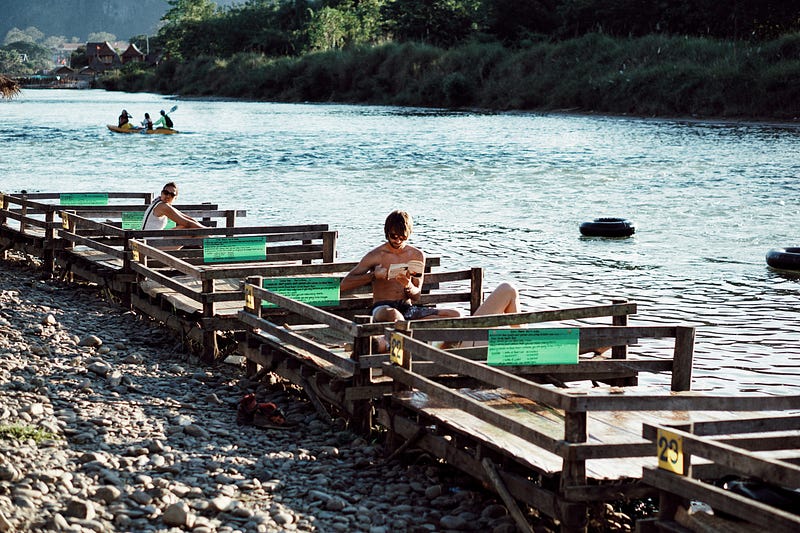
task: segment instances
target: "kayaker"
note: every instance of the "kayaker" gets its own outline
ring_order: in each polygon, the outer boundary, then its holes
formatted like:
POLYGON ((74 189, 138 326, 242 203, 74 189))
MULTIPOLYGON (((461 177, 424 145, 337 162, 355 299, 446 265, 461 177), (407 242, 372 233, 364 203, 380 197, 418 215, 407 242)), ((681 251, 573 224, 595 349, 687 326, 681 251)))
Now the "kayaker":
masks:
POLYGON ((129 118, 133 118, 124 108, 119 116, 118 123, 118 127, 123 128, 129 128, 133 126, 129 122, 129 118))
POLYGON ((147 130, 152 130, 154 127, 153 121, 151 119, 149 113, 145 113, 144 118, 142 122, 142 126, 147 130))
POLYGON ((155 127, 161 127, 169 129, 173 129, 173 122, 163 109, 159 111, 161 116, 155 123, 155 127))

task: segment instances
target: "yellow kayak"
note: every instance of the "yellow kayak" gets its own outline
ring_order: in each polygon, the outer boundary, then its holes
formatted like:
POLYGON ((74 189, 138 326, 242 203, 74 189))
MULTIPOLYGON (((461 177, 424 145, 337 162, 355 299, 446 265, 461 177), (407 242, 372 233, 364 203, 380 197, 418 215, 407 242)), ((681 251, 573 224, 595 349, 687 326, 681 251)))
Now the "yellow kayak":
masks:
POLYGON ((124 128, 108 124, 107 126, 109 130, 119 133, 135 133, 158 134, 176 134, 179 132, 177 130, 168 128, 161 128, 161 127, 149 130, 139 127, 134 127, 124 128))

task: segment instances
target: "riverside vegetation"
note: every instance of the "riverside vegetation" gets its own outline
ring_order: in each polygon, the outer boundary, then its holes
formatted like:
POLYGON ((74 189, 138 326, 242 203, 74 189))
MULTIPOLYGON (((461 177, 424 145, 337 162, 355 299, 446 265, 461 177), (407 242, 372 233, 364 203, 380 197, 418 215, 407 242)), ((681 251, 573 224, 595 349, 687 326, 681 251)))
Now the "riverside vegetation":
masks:
POLYGON ((115 72, 103 78, 103 87, 114 90, 157 92, 190 96, 214 96, 260 100, 362 103, 385 105, 482 108, 493 110, 565 110, 662 116, 704 116, 792 120, 800 116, 800 33, 789 34, 764 43, 729 42, 709 38, 654 35, 632 38, 621 38, 595 33, 559 42, 542 41, 511 49, 500 44, 475 42, 448 48, 413 42, 354 47, 349 49, 310 53, 302 56, 273 58, 252 51, 223 58, 204 55, 183 61, 164 61, 155 70, 135 67, 115 72))

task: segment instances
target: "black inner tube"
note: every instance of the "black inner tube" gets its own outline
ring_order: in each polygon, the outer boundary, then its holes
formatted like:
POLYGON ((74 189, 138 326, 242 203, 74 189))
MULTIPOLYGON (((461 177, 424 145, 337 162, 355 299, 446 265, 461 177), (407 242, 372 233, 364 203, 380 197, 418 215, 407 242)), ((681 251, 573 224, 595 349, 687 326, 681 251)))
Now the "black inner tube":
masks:
POLYGON ((635 226, 629 221, 622 218, 616 218, 606 217, 604 218, 598 218, 591 222, 585 222, 580 225, 580 231, 582 235, 587 236, 620 237, 626 237, 635 233, 635 226))
POLYGON ((768 265, 774 268, 792 270, 800 270, 800 248, 796 247, 788 247, 786 248, 774 249, 769 251, 766 256, 766 260, 768 265))

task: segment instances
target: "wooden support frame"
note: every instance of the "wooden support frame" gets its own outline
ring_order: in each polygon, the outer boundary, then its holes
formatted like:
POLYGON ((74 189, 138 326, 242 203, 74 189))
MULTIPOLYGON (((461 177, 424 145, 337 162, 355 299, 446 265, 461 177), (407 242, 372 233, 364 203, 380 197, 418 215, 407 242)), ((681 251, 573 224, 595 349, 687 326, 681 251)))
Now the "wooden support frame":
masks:
MULTIPOLYGON (((127 241, 130 251, 130 270, 137 275, 139 285, 150 283, 184 300, 184 315, 186 320, 193 321, 192 314, 200 316, 203 329, 202 353, 204 360, 213 361, 218 354, 216 324, 220 322, 221 303, 231 310, 223 315, 232 319, 225 322, 236 322, 235 331, 242 331, 245 325, 236 318, 236 311, 244 306, 244 295, 241 286, 248 277, 273 271, 277 263, 296 263, 292 266, 317 267, 335 259, 337 232, 327 229, 328 225, 301 225, 295 226, 241 227, 146 232, 147 239, 132 238, 127 241), (202 264, 202 250, 173 250, 168 248, 197 244, 197 237, 217 236, 221 238, 247 236, 263 236, 267 243, 267 259, 263 261, 202 264), (302 261, 320 261, 320 263, 301 265, 302 261), (221 285, 224 281, 227 288, 221 285)), ((286 264, 279 268, 286 269, 293 265, 286 264)), ((132 297, 134 304, 142 300, 132 297)))
MULTIPOLYGON (((681 507, 685 507, 688 499, 698 500, 710 505, 714 510, 742 520, 742 528, 766 528, 777 533, 788 533, 800 530, 800 515, 722 488, 714 483, 724 477, 738 476, 739 478, 797 491, 800 486, 800 416, 771 416, 767 413, 757 418, 741 418, 697 424, 697 427, 647 424, 643 428, 643 435, 654 440, 658 436, 675 445, 670 447, 684 461, 675 469, 648 467, 643 471, 643 481, 660 490, 662 503, 657 523, 667 527, 673 523, 686 521, 686 517, 681 515, 681 507), (710 461, 714 468, 702 462, 710 461)), ((653 453, 661 453, 660 443, 653 453)))
MULTIPOLYGON (((627 484, 599 485, 591 483, 587 475, 587 465, 589 461, 618 459, 627 462, 632 458, 648 459, 654 455, 654 445, 651 439, 628 437, 621 440, 598 442, 597 427, 588 420, 607 411, 613 413, 661 411, 668 415, 677 411, 734 411, 800 409, 800 397, 710 395, 699 396, 683 389, 685 378, 669 380, 671 391, 667 394, 643 393, 636 386, 630 391, 618 387, 570 390, 555 389, 531 382, 502 368, 487 367, 484 362, 472 360, 426 344, 423 338, 439 330, 425 326, 422 330, 413 328, 408 332, 397 331, 402 341, 403 365, 383 364, 383 373, 407 388, 392 394, 393 401, 413 414, 427 413, 426 405, 442 407, 435 424, 449 427, 448 408, 484 422, 483 428, 472 431, 463 426, 459 431, 462 439, 475 435, 488 435, 498 431, 525 441, 541 451, 526 454, 542 455, 548 453, 561 458, 561 467, 551 470, 532 469, 542 475, 557 474, 558 482, 552 493, 555 505, 550 516, 560 521, 563 531, 585 531, 588 504, 593 501, 605 501, 655 492, 635 478, 627 484), (464 375, 486 383, 489 390, 508 390, 545 408, 561 413, 546 424, 529 425, 528 417, 518 417, 513 411, 499 410, 461 391, 451 389, 445 384, 419 375, 415 368, 419 359, 432 362, 446 369, 443 373, 464 375)), ((694 333, 681 326, 637 327, 627 326, 592 327, 585 328, 589 337, 599 336, 620 343, 649 336, 676 338, 675 359, 684 363, 689 360, 686 340, 694 333)), ((684 376, 691 375, 682 368, 679 373, 684 376)), ((622 362, 613 359, 607 362, 613 365, 622 362)))

